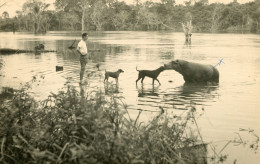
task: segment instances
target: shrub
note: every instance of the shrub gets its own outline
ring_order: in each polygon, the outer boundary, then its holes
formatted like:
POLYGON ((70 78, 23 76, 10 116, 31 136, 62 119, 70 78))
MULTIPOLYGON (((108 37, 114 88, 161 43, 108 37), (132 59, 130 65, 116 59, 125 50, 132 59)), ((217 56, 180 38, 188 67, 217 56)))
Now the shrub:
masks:
POLYGON ((152 120, 146 123, 140 122, 139 117, 143 111, 141 109, 137 118, 132 120, 129 115, 127 107, 123 102, 122 98, 113 93, 113 88, 109 85, 105 93, 99 90, 85 93, 82 87, 80 93, 74 86, 67 86, 56 94, 52 93, 46 100, 37 103, 26 91, 28 87, 15 91, 11 101, 5 101, 0 108, 0 120, 1 162, 6 163, 76 163, 158 163, 206 163, 206 146, 199 137, 199 132, 195 133, 189 126, 196 122, 195 116, 196 110, 192 105, 188 107, 188 112, 182 117, 170 115, 162 108, 152 120))

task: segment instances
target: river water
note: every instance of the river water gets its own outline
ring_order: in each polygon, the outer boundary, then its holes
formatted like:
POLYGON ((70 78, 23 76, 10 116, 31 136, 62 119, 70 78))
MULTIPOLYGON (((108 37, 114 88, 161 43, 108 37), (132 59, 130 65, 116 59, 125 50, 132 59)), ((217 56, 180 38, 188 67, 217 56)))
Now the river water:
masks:
MULTIPOLYGON (((93 52, 94 58, 87 66, 86 76, 89 76, 88 88, 99 88, 103 89, 107 86, 103 84, 105 70, 112 71, 123 69, 124 73, 120 74, 118 86, 112 85, 118 95, 124 97, 124 102, 127 104, 133 118, 137 117, 138 109, 146 110, 141 114, 141 119, 148 120, 159 111, 160 106, 169 112, 180 114, 186 111, 187 105, 194 104, 198 110, 204 110, 198 122, 203 137, 206 142, 211 142, 215 145, 225 145, 226 141, 234 138, 239 129, 254 129, 259 136, 260 132, 260 35, 248 34, 213 34, 193 33, 191 44, 184 44, 184 33, 162 32, 93 32, 89 32, 88 49, 97 51, 93 52), (166 70, 159 75, 160 85, 156 82, 153 88, 151 79, 145 78, 143 86, 139 81, 138 86, 134 85, 138 75, 136 68, 141 69, 153 70, 174 59, 181 59, 193 62, 215 65, 220 73, 220 82, 218 86, 185 85, 182 76, 173 70, 166 70), (97 62, 100 66, 98 71, 96 66, 97 62), (224 61, 218 66, 220 60, 224 61)), ((56 92, 63 87, 64 83, 68 82, 78 88, 80 66, 79 57, 75 51, 67 48, 76 40, 74 47, 81 38, 80 32, 49 32, 44 35, 36 35, 28 33, 0 33, 0 48, 33 49, 38 43, 43 43, 46 50, 56 50, 56 52, 38 54, 28 53, 20 53, 9 55, 0 55, 1 59, 4 63, 0 78, 0 87, 10 87, 19 88, 20 84, 30 81, 35 74, 41 77, 39 83, 33 87, 32 93, 36 99, 45 99, 52 92, 56 92), (55 71, 56 66, 63 66, 63 71, 55 71)), ((229 155, 229 164, 237 159, 237 163, 258 163, 260 159, 259 154, 255 154, 247 147, 231 146, 225 150, 229 155)), ((114 79, 109 79, 110 83, 115 84, 114 79)))

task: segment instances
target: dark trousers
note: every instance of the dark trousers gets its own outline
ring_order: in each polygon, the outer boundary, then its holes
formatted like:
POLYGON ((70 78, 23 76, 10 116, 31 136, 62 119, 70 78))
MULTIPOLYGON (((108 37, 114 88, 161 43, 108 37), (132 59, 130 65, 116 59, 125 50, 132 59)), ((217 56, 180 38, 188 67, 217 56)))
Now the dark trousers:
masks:
POLYGON ((81 55, 80 58, 81 69, 80 72, 80 80, 83 80, 83 78, 85 70, 86 65, 88 61, 87 56, 88 55, 81 55))

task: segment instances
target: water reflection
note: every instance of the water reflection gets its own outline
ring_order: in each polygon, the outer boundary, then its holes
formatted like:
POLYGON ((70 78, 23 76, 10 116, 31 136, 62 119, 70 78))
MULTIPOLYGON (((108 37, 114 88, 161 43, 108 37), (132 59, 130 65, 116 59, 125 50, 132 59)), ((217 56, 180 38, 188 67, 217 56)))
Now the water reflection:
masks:
POLYGON ((191 40, 185 40, 184 45, 188 45, 186 46, 190 48, 191 46, 191 40))
POLYGON ((211 104, 216 101, 219 97, 218 91, 218 86, 212 86, 197 84, 190 84, 184 83, 184 84, 178 87, 174 88, 174 92, 164 94, 164 102, 169 105, 170 105, 176 109, 185 110, 186 110, 186 105, 191 104, 191 103, 197 105, 207 106, 211 104))
POLYGON ((156 97, 160 95, 158 94, 159 88, 161 86, 156 86, 156 88, 153 84, 151 89, 150 87, 148 88, 144 88, 144 86, 142 83, 141 87, 140 89, 137 85, 136 87, 138 91, 138 97, 154 96, 156 96, 156 97))
POLYGON ((204 102, 209 100, 210 101, 214 101, 214 98, 218 96, 218 92, 216 92, 219 86, 217 85, 207 86, 209 85, 195 84, 186 83, 178 89, 181 89, 179 90, 180 96, 181 96, 187 100, 189 100, 193 101, 197 104, 202 104, 199 102, 204 102))
POLYGON ((114 84, 110 82, 104 82, 104 87, 106 96, 107 95, 112 94, 116 94, 120 93, 119 90, 119 83, 114 84))
POLYGON ((87 98, 85 94, 86 92, 85 93, 86 89, 86 85, 79 84, 80 92, 80 102, 82 109, 86 109, 87 102, 87 98))

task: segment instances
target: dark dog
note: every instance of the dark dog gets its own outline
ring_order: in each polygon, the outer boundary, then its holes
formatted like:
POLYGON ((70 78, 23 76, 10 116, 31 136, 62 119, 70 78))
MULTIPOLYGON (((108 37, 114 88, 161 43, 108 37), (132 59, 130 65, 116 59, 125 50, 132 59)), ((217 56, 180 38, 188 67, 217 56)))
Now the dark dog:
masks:
POLYGON ((105 70, 105 76, 104 83, 107 79, 108 80, 109 77, 115 78, 117 83, 118 83, 119 74, 125 71, 121 70, 123 69, 118 69, 118 71, 114 72, 106 72, 105 70))
POLYGON ((161 85, 161 84, 157 78, 161 72, 165 70, 166 69, 162 66, 158 68, 159 69, 153 70, 137 70, 137 68, 136 66, 136 70, 139 71, 138 79, 136 80, 136 84, 137 86, 137 82, 141 79, 142 79, 141 82, 142 84, 143 82, 143 81, 146 76, 152 78, 153 80, 152 84, 154 84, 154 80, 157 80, 160 85, 161 85))

